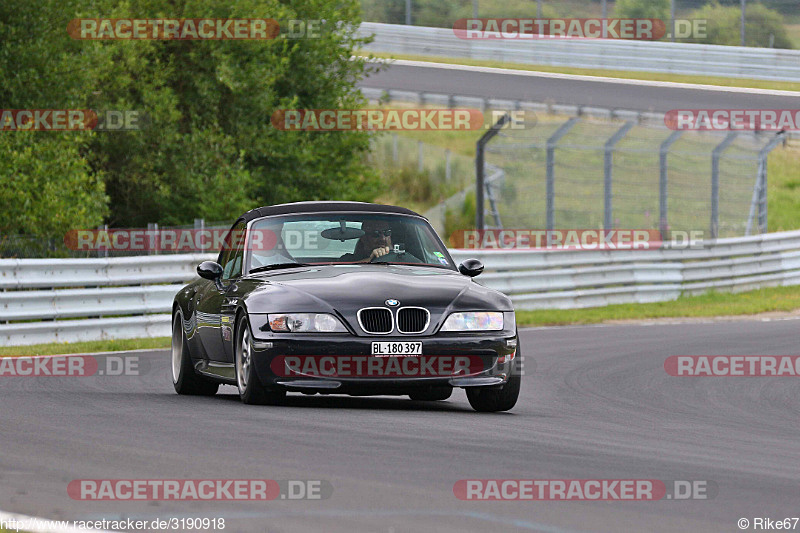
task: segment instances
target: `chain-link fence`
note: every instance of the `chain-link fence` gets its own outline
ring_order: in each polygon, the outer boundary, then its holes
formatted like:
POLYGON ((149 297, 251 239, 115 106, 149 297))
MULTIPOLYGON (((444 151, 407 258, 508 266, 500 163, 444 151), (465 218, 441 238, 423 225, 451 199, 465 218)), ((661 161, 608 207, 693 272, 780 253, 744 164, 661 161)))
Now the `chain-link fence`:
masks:
POLYGON ((558 229, 573 228, 625 228, 694 231, 704 231, 708 238, 740 236, 766 232, 766 157, 781 138, 772 133, 674 132, 662 124, 607 119, 542 115, 533 123, 517 124, 517 129, 504 128, 486 148, 487 177, 492 171, 487 165, 503 170, 502 179, 487 184, 489 199, 495 198, 495 209, 488 200, 484 206, 487 227, 558 229))
MULTIPOLYGON (((392 201, 426 213, 437 231, 444 234, 446 221, 444 205, 445 200, 450 206, 460 209, 469 190, 474 189, 475 166, 472 158, 441 147, 422 142, 413 138, 395 133, 383 133, 372 136, 372 149, 368 157, 368 162, 379 171, 392 192, 392 201)), ((474 218, 474 210, 470 217, 474 218)))
POLYGON ((435 187, 458 190, 470 184, 473 178, 473 163, 471 159, 446 149, 394 133, 372 135, 372 148, 367 160, 378 169, 407 168, 415 170, 419 173, 427 173, 435 183, 435 187))

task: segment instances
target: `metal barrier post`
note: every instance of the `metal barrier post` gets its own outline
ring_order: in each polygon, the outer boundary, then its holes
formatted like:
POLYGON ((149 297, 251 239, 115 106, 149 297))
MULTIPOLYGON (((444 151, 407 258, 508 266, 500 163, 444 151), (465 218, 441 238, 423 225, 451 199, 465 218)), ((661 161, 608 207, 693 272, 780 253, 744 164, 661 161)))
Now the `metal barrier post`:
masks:
POLYGON ((671 147, 683 133, 683 130, 679 130, 672 133, 660 146, 660 168, 659 191, 660 220, 659 225, 659 229, 662 235, 662 239, 666 238, 668 230, 668 169, 667 160, 669 151, 671 147))
POLYGON ((724 150, 728 148, 730 144, 734 141, 738 134, 737 132, 731 132, 725 138, 712 152, 711 206, 710 238, 715 240, 718 236, 719 224, 719 160, 724 150))
POLYGON ((756 182, 754 189, 745 235, 750 235, 756 208, 758 209, 758 223, 759 233, 767 233, 767 213, 767 174, 768 156, 785 138, 785 132, 779 132, 759 151, 758 158, 758 168, 756 182))
POLYGON ((559 127, 557 131, 547 140, 546 149, 546 230, 554 230, 554 167, 555 149, 556 145, 561 138, 568 133, 571 128, 580 120, 578 117, 573 117, 559 127))
POLYGON ((605 144, 604 149, 604 228, 606 231, 613 229, 613 222, 612 189, 613 153, 615 145, 624 137, 635 124, 632 120, 623 125, 605 144))
POLYGON ((510 118, 510 114, 506 113, 476 142, 476 229, 481 230, 485 229, 484 220, 484 200, 485 180, 484 157, 485 147, 492 138, 498 134, 500 130, 510 118))

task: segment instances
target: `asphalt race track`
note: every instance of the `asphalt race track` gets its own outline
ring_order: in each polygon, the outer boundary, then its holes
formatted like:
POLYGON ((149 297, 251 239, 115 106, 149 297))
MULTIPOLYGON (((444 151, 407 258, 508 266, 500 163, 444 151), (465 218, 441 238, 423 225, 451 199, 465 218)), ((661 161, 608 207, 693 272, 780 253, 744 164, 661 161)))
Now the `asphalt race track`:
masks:
POLYGON ((240 404, 233 387, 223 387, 217 398, 179 397, 172 390, 166 351, 139 353, 144 374, 137 377, 3 377, 0 416, 0 499, 3 511, 59 519, 225 517, 228 531, 375 532, 540 531, 550 533, 642 531, 739 531, 735 522, 744 517, 786 518, 800 515, 800 382, 795 378, 687 378, 667 376, 662 364, 669 355, 797 355, 797 320, 672 325, 546 328, 526 330, 521 334, 527 369, 520 401, 509 414, 479 414, 472 411, 460 389, 448 401, 422 405, 403 398, 370 398, 290 396, 288 407, 250 407, 240 404), (326 480, 334 486, 331 498, 317 501, 215 502, 89 502, 69 499, 66 486, 73 479, 263 479, 326 480), (714 500, 640 502, 514 501, 460 501, 452 493, 456 480, 469 479, 624 479, 707 480, 717 482, 720 492, 714 500))
POLYGON ((606 108, 642 111, 665 112, 675 109, 794 109, 800 106, 800 93, 784 94, 780 91, 762 91, 747 89, 728 91, 719 87, 705 89, 687 88, 673 85, 624 80, 614 81, 598 78, 591 80, 524 71, 484 72, 454 65, 426 66, 424 62, 398 61, 362 81, 359 85, 364 87, 427 92, 477 97, 591 106, 606 108))

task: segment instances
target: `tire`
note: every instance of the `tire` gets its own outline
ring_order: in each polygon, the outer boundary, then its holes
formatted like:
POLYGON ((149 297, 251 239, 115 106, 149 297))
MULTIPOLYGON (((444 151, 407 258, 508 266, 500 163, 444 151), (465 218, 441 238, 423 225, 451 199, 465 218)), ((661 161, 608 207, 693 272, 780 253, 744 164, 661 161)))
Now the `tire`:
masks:
POLYGON ((447 387, 439 387, 431 389, 413 392, 408 396, 415 401, 440 401, 447 400, 452 394, 453 388, 449 386, 447 387))
POLYGON ((245 405, 279 405, 284 402, 286 394, 285 390, 269 390, 262 384, 257 375, 252 360, 252 335, 250 331, 249 322, 244 314, 237 319, 235 351, 234 355, 237 386, 240 398, 245 405))
POLYGON ((183 320, 180 313, 175 313, 173 320, 171 361, 172 380, 176 392, 181 395, 213 396, 218 392, 219 383, 214 382, 198 374, 194 369, 188 349, 186 337, 182 325, 183 320))
POLYGON ((521 383, 521 377, 518 373, 513 373, 505 385, 500 389, 485 388, 481 387, 467 388, 466 392, 469 403, 477 412, 494 412, 511 410, 516 403, 519 395, 521 383))

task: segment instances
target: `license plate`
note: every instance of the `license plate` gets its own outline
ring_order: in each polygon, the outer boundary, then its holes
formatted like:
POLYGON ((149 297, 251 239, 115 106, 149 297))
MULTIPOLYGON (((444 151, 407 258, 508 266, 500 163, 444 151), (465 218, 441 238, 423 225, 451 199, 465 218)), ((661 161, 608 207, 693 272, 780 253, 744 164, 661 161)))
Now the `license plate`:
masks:
POLYGON ((372 355, 378 357, 397 357, 420 356, 422 355, 422 342, 408 342, 399 341, 395 342, 372 342, 372 355))

